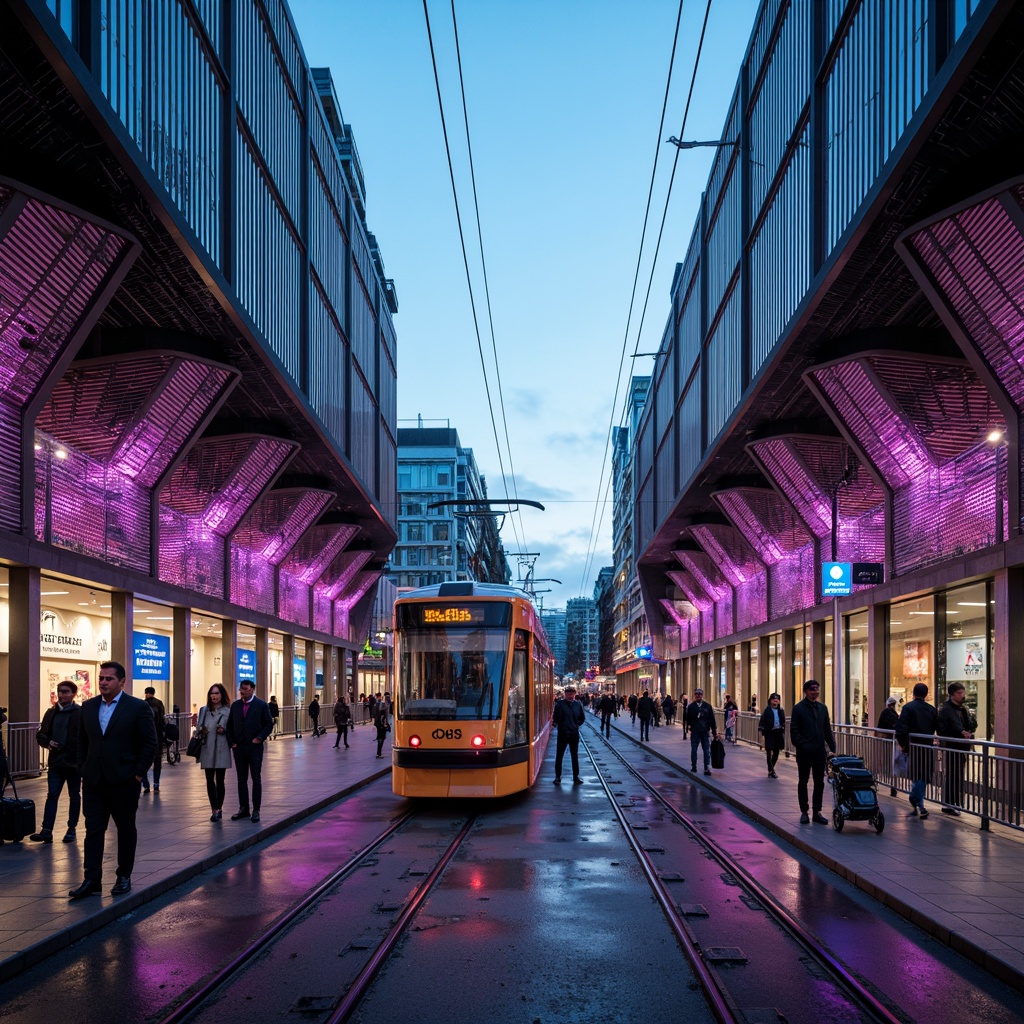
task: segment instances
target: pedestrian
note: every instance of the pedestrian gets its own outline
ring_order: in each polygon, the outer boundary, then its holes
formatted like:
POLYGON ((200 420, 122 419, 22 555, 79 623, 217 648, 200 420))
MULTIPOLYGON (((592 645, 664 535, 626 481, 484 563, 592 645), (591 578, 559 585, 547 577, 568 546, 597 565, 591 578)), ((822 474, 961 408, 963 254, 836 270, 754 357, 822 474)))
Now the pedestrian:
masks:
POLYGON ((231 821, 249 818, 254 823, 259 823, 262 797, 262 782, 261 775, 264 750, 263 745, 272 731, 273 725, 268 704, 255 697, 255 683, 247 678, 239 683, 240 698, 231 705, 227 729, 228 743, 233 752, 238 785, 239 810, 231 816, 231 821), (249 798, 249 782, 250 774, 252 779, 252 799, 249 798))
POLYGON ((943 751, 943 813, 959 816, 962 805, 963 787, 967 756, 970 745, 964 741, 973 739, 977 724, 976 720, 965 705, 966 689, 962 683, 953 681, 947 685, 948 699, 937 712, 937 731, 943 751))
POLYGON ((927 702, 929 689, 926 683, 917 683, 913 688, 913 699, 905 704, 899 716, 895 737, 902 750, 908 754, 908 775, 913 780, 909 797, 912 809, 908 816, 920 815, 922 819, 927 818, 929 813, 923 804, 927 785, 930 781, 933 767, 932 737, 935 733, 938 723, 938 714, 934 706, 927 702))
POLYGON ((373 716, 373 723, 376 729, 377 748, 376 755, 377 758, 382 758, 383 745, 390 729, 390 724, 387 701, 383 700, 377 700, 374 705, 373 716))
POLYGON ((230 713, 230 698, 224 686, 218 683, 210 687, 206 704, 199 712, 198 729, 203 738, 199 763, 205 773, 207 793, 211 808, 210 821, 221 821, 225 796, 225 772, 231 765, 231 750, 228 740, 227 732, 230 713))
POLYGON ((772 693, 769 697, 769 703, 760 717, 759 726, 759 731, 763 736, 767 765, 768 777, 774 779, 778 778, 775 768, 779 755, 785 744, 785 728, 786 718, 784 710, 781 705, 781 699, 779 693, 772 693))
POLYGON ((275 741, 278 732, 280 713, 280 707, 277 700, 276 695, 271 695, 269 700, 268 707, 272 721, 272 731, 270 739, 275 741))
POLYGON ((561 781, 562 765, 567 746, 570 754, 574 785, 583 784, 580 776, 578 752, 579 742, 579 730, 584 722, 584 713, 582 705, 576 700, 576 689, 571 685, 565 688, 563 698, 555 702, 552 720, 556 730, 556 759, 554 784, 558 785, 561 781))
POLYGON ((688 704, 685 720, 690 734, 691 746, 691 771, 695 773, 697 769, 697 757, 698 747, 703 750, 704 775, 711 776, 710 759, 710 745, 711 737, 718 738, 717 727, 714 711, 710 704, 704 701, 702 687, 695 690, 694 700, 688 704))
POLYGON ((314 696, 308 707, 308 713, 313 726, 313 734, 314 738, 319 738, 320 734, 319 724, 320 708, 319 698, 318 694, 314 694, 314 696))
POLYGON ((680 701, 680 716, 683 729, 683 738, 686 739, 688 734, 687 711, 689 701, 687 695, 683 694, 680 701))
POLYGON ((337 737, 334 748, 338 750, 339 744, 343 739, 345 748, 349 749, 348 736, 348 729, 352 722, 352 716, 351 711, 343 695, 339 695, 333 709, 333 718, 337 731, 337 737))
POLYGON ((738 706, 733 700, 730 694, 726 694, 724 703, 725 735, 726 742, 736 743, 735 732, 738 714, 738 706))
POLYGON ((812 821, 821 824, 828 824, 828 819, 821 814, 826 760, 826 747, 833 753, 837 750, 828 708, 819 701, 820 685, 815 679, 808 679, 804 684, 804 699, 796 704, 791 715, 790 736, 795 749, 798 771, 798 799, 801 812, 800 821, 804 825, 812 821), (809 777, 813 779, 812 799, 810 808, 814 813, 810 816, 807 790, 809 777))
MULTIPOLYGON (((154 687, 150 686, 145 688, 145 701, 149 706, 153 714, 157 738, 157 748, 153 763, 153 792, 159 792, 164 750, 166 718, 165 705, 155 696, 156 692, 154 687)), ((151 791, 148 772, 143 779, 143 792, 147 794, 151 791)))
POLYGON ((896 710, 897 699, 893 694, 887 698, 885 706, 881 713, 877 724, 877 728, 891 731, 895 730, 899 720, 899 715, 896 710))
POLYGON ((39 746, 47 751, 47 794, 40 831, 29 836, 33 842, 52 843, 52 833, 56 818, 58 801, 63 787, 67 786, 69 798, 67 830, 63 838, 64 843, 76 842, 76 832, 81 810, 81 780, 77 761, 81 720, 81 708, 74 700, 78 690, 76 682, 67 680, 59 683, 56 690, 57 703, 46 710, 36 737, 39 746))
POLYGON ((640 720, 640 742, 650 741, 650 725, 655 709, 655 703, 649 695, 649 691, 646 688, 637 702, 636 713, 640 720))
POLYGON ((662 700, 662 708, 665 718, 666 726, 672 726, 674 717, 676 705, 670 694, 667 693, 662 700))
POLYGON ((631 725, 635 725, 636 719, 638 698, 636 693, 631 693, 628 698, 627 705, 629 709, 631 720, 631 725))
POLYGON ((86 831, 84 847, 84 881, 68 895, 76 900, 101 891, 105 836, 111 817, 117 829, 117 857, 116 880, 110 894, 116 896, 130 892, 137 845, 136 817, 142 781, 156 751, 156 731, 151 710, 145 701, 124 692, 126 673, 123 665, 109 660, 99 665, 98 694, 82 704, 77 761, 82 780, 82 802, 86 831))
POLYGON ((617 702, 614 695, 606 693, 601 698, 598 704, 597 709, 601 717, 601 731, 604 736, 610 739, 611 719, 616 712, 617 702))

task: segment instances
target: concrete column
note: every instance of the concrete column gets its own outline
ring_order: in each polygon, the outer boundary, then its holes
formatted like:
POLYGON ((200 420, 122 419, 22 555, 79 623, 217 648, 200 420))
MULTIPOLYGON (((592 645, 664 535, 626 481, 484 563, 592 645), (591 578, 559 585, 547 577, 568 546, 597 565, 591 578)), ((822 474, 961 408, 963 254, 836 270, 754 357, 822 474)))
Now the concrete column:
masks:
POLYGON ((886 669, 888 657, 887 636, 888 606, 884 604, 870 606, 868 614, 868 659, 866 687, 868 696, 868 725, 872 726, 876 725, 889 692, 889 682, 886 669))
POLYGON ((278 697, 280 705, 295 705, 294 675, 295 637, 286 633, 283 637, 282 666, 282 691, 278 697))
POLYGON ((266 701, 269 697, 270 669, 269 658, 269 632, 266 628, 255 627, 256 677, 256 695, 266 701))
POLYGON ((804 679, 813 678, 826 685, 828 678, 828 673, 826 669, 826 658, 828 653, 826 649, 826 620, 820 620, 811 623, 809 642, 809 649, 805 654, 807 661, 807 668, 804 679))
POLYGON ((1024 743, 1024 688, 1019 683, 1024 676, 1024 647, 1015 634, 1024 618, 1024 568, 1014 567, 998 571, 994 579, 995 612, 994 617, 994 739, 998 742, 1018 745, 1024 743))
POLYGON ((236 677, 238 624, 236 620, 224 619, 222 623, 221 664, 221 680, 232 700, 238 696, 238 681, 236 677))
MULTIPOLYGON (((751 645, 750 641, 744 641, 739 646, 740 657, 739 662, 739 688, 745 697, 747 703, 739 705, 744 709, 749 707, 750 701, 757 694, 756 683, 751 677, 751 645)), ((764 707, 758 695, 757 707, 759 712, 764 707)))
POLYGON ((9 647, 8 668, 9 688, 7 701, 9 721, 13 723, 22 722, 38 722, 41 716, 40 659, 40 604, 41 576, 38 568, 21 566, 8 569, 9 593, 9 647))
POLYGON ((111 596, 111 660, 119 662, 125 667, 126 675, 125 692, 132 693, 133 659, 133 593, 113 592, 111 596))
POLYGON ((358 662, 358 652, 352 651, 346 651, 345 655, 347 662, 351 669, 352 690, 353 694, 358 695, 360 686, 358 662))
POLYGON ((191 609, 177 607, 173 609, 173 625, 171 675, 171 705, 177 704, 182 711, 187 712, 191 707, 191 688, 192 614, 191 609))
MULTIPOLYGON (((762 709, 768 705, 768 693, 772 692, 769 668, 771 655, 769 637, 762 636, 757 639, 758 651, 758 704, 762 709)), ((781 688, 778 692, 782 693, 781 688)))
POLYGON ((802 697, 802 693, 798 696, 793 663, 795 656, 795 635, 793 629, 784 629, 781 635, 782 646, 780 692, 783 699, 783 706, 791 707, 802 697))
POLYGON ((731 694, 738 707, 745 710, 750 698, 744 700, 739 685, 739 679, 736 669, 736 645, 727 645, 724 651, 724 662, 727 680, 726 691, 731 694))

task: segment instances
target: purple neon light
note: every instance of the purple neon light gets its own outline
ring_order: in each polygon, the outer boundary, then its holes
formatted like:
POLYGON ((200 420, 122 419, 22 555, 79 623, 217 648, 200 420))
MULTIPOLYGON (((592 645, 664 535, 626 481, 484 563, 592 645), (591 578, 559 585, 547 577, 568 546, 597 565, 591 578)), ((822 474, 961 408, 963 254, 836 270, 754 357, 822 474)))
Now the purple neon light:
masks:
POLYGON ((823 492, 821 487, 790 441, 784 438, 772 438, 750 444, 750 449, 761 463, 769 477, 795 508, 806 526, 819 538, 831 533, 832 523, 831 500, 823 492))
POLYGON ((310 586, 282 568, 279 573, 279 612, 280 616, 290 622, 306 627, 310 627, 310 586))
POLYGON ((275 615, 275 596, 276 582, 274 566, 270 563, 258 552, 246 547, 232 543, 230 553, 231 564, 230 585, 230 599, 234 604, 270 615, 275 615))
POLYGON ((160 579, 215 597, 225 597, 225 540, 221 535, 210 529, 200 520, 161 505, 159 514, 160 526, 159 561, 160 579))
POLYGON ((754 550, 763 563, 770 566, 789 553, 805 546, 812 539, 792 511, 774 491, 763 488, 736 488, 716 493, 713 497, 754 550))
POLYGON ((677 550, 672 553, 682 566, 689 571, 704 591, 716 603, 730 593, 729 583, 708 554, 702 551, 677 550))
POLYGON ((297 543, 288 557, 282 564, 282 568, 306 584, 311 585, 319 579, 333 560, 359 532, 358 525, 343 525, 331 524, 316 526, 307 531, 297 543))
POLYGON ((713 608, 714 600, 703 590, 698 582, 689 572, 669 570, 666 575, 687 597, 693 605, 702 612, 713 608))
POLYGON ((689 527, 688 531, 693 538, 713 559, 732 586, 739 586, 763 571, 763 565, 759 562, 753 549, 733 526, 713 524, 704 524, 689 527))
POLYGON ((245 522, 233 536, 233 543, 259 552, 266 561, 274 565, 280 564, 291 551, 301 536, 322 514, 335 498, 334 492, 308 489, 271 490, 261 498, 245 522))
POLYGON ((313 628, 321 632, 328 633, 332 632, 333 601, 321 586, 317 585, 313 589, 313 628))
POLYGON ((809 544, 769 567, 769 620, 793 614, 803 609, 811 607, 817 603, 816 584, 819 569, 813 544, 809 544))
POLYGON ((734 612, 734 604, 732 592, 728 590, 715 604, 713 609, 715 638, 719 639, 732 635, 736 630, 734 612))
POLYGON ((735 589, 735 617, 737 630, 746 630, 758 627, 764 624, 768 618, 767 595, 767 571, 763 571, 735 589))
POLYGON ((321 583, 325 592, 332 601, 342 596, 345 590, 352 582, 357 574, 372 557, 374 553, 369 550, 358 550, 354 551, 344 551, 335 558, 322 576, 321 583))
POLYGON ((692 614, 685 614, 679 607, 684 602, 675 602, 671 600, 663 598, 660 603, 668 617, 679 626, 686 626, 690 618, 697 614, 696 608, 687 602, 687 607, 692 610, 692 614))

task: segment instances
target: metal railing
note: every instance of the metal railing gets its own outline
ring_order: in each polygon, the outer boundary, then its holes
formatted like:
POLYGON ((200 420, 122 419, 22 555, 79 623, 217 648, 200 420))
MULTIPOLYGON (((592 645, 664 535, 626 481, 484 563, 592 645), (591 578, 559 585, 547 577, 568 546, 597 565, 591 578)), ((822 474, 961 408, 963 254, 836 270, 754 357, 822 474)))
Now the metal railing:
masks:
POLYGON ((37 743, 36 736, 39 729, 39 723, 13 723, 8 723, 4 745, 10 774, 15 779, 37 776, 45 771, 46 753, 37 743))
MULTIPOLYGON (((893 771, 895 743, 893 731, 850 725, 833 726, 838 752, 861 757, 880 787, 888 787, 892 793, 909 793, 916 772, 927 779, 925 799, 979 818, 983 831, 993 822, 1024 831, 1024 747, 988 741, 942 738, 911 734, 909 752, 910 776, 893 771)), ((763 748, 763 739, 758 732, 760 714, 741 712, 737 717, 735 735, 739 741, 763 748)), ((724 715, 719 709, 716 713, 720 734, 724 735, 724 715)), ((794 752, 787 730, 785 749, 787 756, 794 752)))

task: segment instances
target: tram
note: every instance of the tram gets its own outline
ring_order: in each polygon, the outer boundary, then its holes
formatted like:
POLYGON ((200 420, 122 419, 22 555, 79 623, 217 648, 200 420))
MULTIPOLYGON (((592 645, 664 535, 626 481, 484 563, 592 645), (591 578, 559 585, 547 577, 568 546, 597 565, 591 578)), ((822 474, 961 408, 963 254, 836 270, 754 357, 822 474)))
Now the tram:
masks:
POLYGON ((448 582, 403 593, 395 602, 395 695, 392 791, 406 797, 500 797, 530 788, 541 769, 550 735, 554 684, 553 662, 538 613, 528 595, 514 587, 473 582, 448 582))

